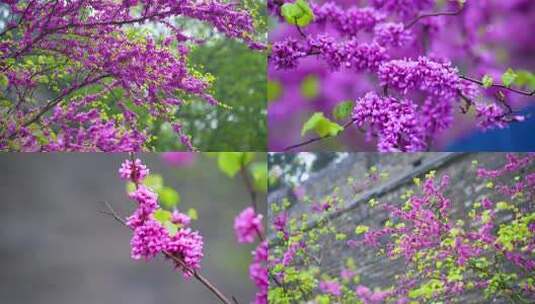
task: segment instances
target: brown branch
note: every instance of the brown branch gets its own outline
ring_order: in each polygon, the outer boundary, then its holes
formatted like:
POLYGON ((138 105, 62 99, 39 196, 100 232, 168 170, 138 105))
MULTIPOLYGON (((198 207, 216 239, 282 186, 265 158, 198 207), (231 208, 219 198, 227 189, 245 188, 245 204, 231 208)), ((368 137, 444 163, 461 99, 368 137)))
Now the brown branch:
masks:
MULTIPOLYGON (((242 158, 242 162, 240 170, 240 174, 243 180, 251 199, 251 204, 255 212, 256 214, 257 212, 257 193, 252 184, 250 176, 247 171, 244 163, 245 157, 244 155, 242 158)), ((264 242, 265 238, 261 231, 257 229, 255 229, 255 231, 260 240, 264 242)))
POLYGON ((408 29, 415 25, 417 22, 424 18, 440 16, 454 16, 458 15, 463 11, 464 7, 464 5, 457 10, 458 11, 444 12, 426 13, 420 14, 404 26, 405 29, 408 29))
MULTIPOLYGON (((200 282, 214 294, 218 297, 220 301, 226 304, 232 304, 232 302, 214 285, 206 278, 197 271, 195 270, 188 269, 187 266, 182 259, 166 251, 163 251, 165 256, 170 258, 177 263, 184 269, 191 272, 196 279, 200 282)), ((233 297, 236 304, 237 300, 233 297)))
MULTIPOLYGON (((112 75, 108 74, 105 74, 98 77, 92 79, 88 79, 80 84, 73 86, 66 91, 61 94, 54 99, 49 101, 37 114, 26 122, 22 124, 22 127, 26 127, 36 122, 47 112, 53 108, 57 105, 67 96, 73 92, 88 85, 94 84, 103 79, 112 75)), ((18 132, 16 131, 8 136, 9 139, 13 139, 18 132)))
POLYGON ((242 162, 242 165, 240 169, 240 174, 243 180, 250 197, 252 206, 255 211, 255 214, 257 211, 257 195, 255 190, 254 189, 250 179, 250 175, 248 174, 244 164, 242 162))
MULTIPOLYGON (((534 90, 530 92, 519 90, 520 89, 511 88, 501 84, 492 84, 492 88, 493 87, 499 88, 511 91, 522 95, 529 96, 534 96, 535 94, 535 90, 534 90)), ((467 76, 461 75, 459 75, 460 78, 477 84, 481 86, 483 86, 483 82, 480 80, 472 78, 467 76)))
POLYGON ((343 127, 343 130, 336 135, 334 135, 336 136, 328 135, 312 138, 304 142, 289 146, 283 149, 284 152, 290 151, 297 148, 316 142, 320 141, 327 138, 336 137, 346 131, 355 121, 355 119, 352 119, 346 123, 343 127))
POLYGON ((297 18, 295 18, 295 25, 297 30, 301 36, 305 39, 307 39, 307 38, 306 34, 302 31, 301 27, 297 24, 297 18))
MULTIPOLYGON (((188 267, 182 259, 166 251, 163 251, 163 254, 174 261, 185 271, 191 273, 195 279, 196 279, 200 282, 216 296, 222 303, 227 304, 233 304, 219 289, 206 278, 196 270, 190 269, 188 267)), ((101 202, 106 206, 108 210, 106 211, 101 211, 101 213, 110 215, 117 221, 127 227, 126 222, 113 208, 108 202, 101 202)), ((131 156, 133 159, 134 155, 132 152, 131 156)), ((234 299, 234 300, 236 304, 236 300, 234 299)))

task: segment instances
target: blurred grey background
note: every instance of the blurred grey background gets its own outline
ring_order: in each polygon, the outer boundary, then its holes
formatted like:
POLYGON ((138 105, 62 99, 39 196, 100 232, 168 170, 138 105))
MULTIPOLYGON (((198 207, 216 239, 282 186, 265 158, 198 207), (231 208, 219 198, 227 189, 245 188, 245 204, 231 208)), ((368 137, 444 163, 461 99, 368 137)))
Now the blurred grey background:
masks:
MULTIPOLYGON (((80 153, 1 153, 0 161, 0 303, 55 303, 99 303, 141 303, 218 303, 214 296, 194 279, 185 281, 180 272, 172 270, 172 264, 161 257, 149 262, 135 261, 130 258, 130 231, 99 211, 103 208, 99 201, 109 201, 121 215, 129 215, 135 205, 126 197, 124 181, 120 180, 117 170, 128 154, 80 153)), ((180 208, 184 211, 191 207, 196 208, 200 218, 191 225, 205 237, 205 257, 202 264, 202 273, 214 283, 228 296, 233 295, 242 303, 249 303, 256 291, 247 274, 253 246, 238 245, 233 236, 233 218, 250 202, 240 178, 231 179, 219 172, 215 160, 202 155, 191 168, 170 167, 156 154, 139 155, 153 172, 163 175, 165 184, 179 191, 181 196, 180 208)))

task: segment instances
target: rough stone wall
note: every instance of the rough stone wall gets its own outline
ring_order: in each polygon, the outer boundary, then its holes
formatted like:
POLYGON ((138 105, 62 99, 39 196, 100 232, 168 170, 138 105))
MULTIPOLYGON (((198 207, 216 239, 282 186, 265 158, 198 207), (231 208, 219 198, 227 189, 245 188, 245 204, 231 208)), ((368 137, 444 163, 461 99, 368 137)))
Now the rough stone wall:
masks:
MULTIPOLYGON (((375 153, 354 153, 339 163, 331 165, 313 176, 302 185, 306 193, 313 201, 320 200, 325 196, 331 194, 335 187, 339 187, 339 194, 345 201, 344 208, 330 217, 339 232, 343 232, 350 236, 354 236, 354 228, 358 225, 366 225, 372 229, 381 227, 389 215, 381 208, 370 208, 367 204, 370 198, 375 198, 380 202, 387 202, 400 205, 405 202, 399 197, 409 189, 414 189, 413 177, 423 177, 429 170, 436 170, 436 176, 450 175, 450 185, 445 193, 451 200, 454 207, 453 213, 455 218, 466 219, 469 207, 490 192, 482 180, 476 178, 475 171, 472 167, 472 160, 477 159, 480 165, 490 168, 495 168, 505 163, 505 155, 500 153, 459 154, 449 153, 380 154, 375 153), (387 180, 376 184, 355 195, 353 189, 346 182, 348 176, 353 176, 355 181, 366 173, 371 166, 376 166, 380 172, 387 171, 390 176, 387 180)), ((321 266, 323 272, 338 274, 347 258, 352 257, 357 263, 362 284, 372 287, 387 288, 394 283, 394 276, 403 270, 403 260, 389 261, 383 257, 377 256, 376 251, 361 247, 354 249, 350 248, 343 242, 335 242, 331 239, 322 239, 324 251, 321 266)), ((290 189, 282 189, 269 194, 268 204, 280 201, 290 193, 290 189)), ((308 211, 309 206, 295 201, 290 211, 291 217, 308 211)), ((466 294, 465 303, 483 303, 480 293, 466 294)), ((534 208, 532 201, 523 203, 529 210, 534 208)), ((492 199, 508 199, 503 197, 488 197, 492 199)), ((314 222, 308 224, 314 226, 314 222)))

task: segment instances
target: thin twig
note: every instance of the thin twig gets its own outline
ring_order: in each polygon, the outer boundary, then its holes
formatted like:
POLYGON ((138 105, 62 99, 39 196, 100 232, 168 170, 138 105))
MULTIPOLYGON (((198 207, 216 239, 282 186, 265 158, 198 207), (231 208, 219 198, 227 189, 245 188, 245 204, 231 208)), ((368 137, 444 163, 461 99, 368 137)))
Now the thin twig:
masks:
MULTIPOLYGON (((256 214, 257 212, 257 193, 252 184, 250 176, 247 172, 244 161, 245 161, 245 156, 246 155, 242 156, 242 162, 240 170, 240 175, 241 175, 247 190, 250 196, 251 200, 251 204, 256 214)), ((255 231, 260 240, 264 242, 265 238, 261 231, 255 227, 255 231)))
POLYGON ((240 174, 243 180, 250 197, 252 206, 255 211, 255 214, 257 211, 257 195, 255 190, 254 189, 250 179, 249 175, 246 170, 244 165, 242 164, 240 171, 240 174))
POLYGON ((343 130, 336 135, 332 136, 333 135, 328 135, 312 138, 304 142, 293 145, 287 147, 282 151, 286 152, 312 143, 320 141, 327 138, 335 137, 341 134, 347 130, 355 121, 355 119, 352 119, 346 123, 343 127, 343 130))
POLYGON ((100 203, 102 203, 107 207, 108 211, 101 211, 101 213, 111 215, 115 220, 124 225, 127 226, 127 224, 125 220, 121 217, 118 214, 107 201, 103 201, 100 203))
POLYGON ((464 7, 464 5, 457 10, 458 11, 446 12, 442 12, 428 13, 420 14, 404 26, 405 29, 408 29, 415 25, 418 21, 424 18, 430 17, 443 16, 453 16, 458 15, 463 11, 464 7))
MULTIPOLYGON (((63 101, 63 99, 73 92, 88 85, 94 84, 107 77, 112 76, 109 74, 105 74, 98 77, 91 79, 87 79, 83 82, 68 89, 54 99, 50 101, 34 116, 26 122, 21 125, 24 127, 26 127, 36 122, 47 112, 63 101)), ((17 134, 18 130, 8 136, 9 139, 13 139, 17 134)))
POLYGON ((299 33, 303 38, 307 39, 307 38, 306 34, 302 31, 301 27, 297 24, 297 18, 295 18, 296 25, 295 23, 296 28, 299 33))
MULTIPOLYGON (((535 90, 534 90, 530 92, 519 90, 520 89, 511 88, 501 84, 492 84, 492 88, 493 87, 499 88, 511 91, 522 95, 529 96, 534 96, 535 94, 535 90)), ((476 79, 463 75, 459 75, 460 78, 477 84, 481 86, 483 86, 483 82, 480 80, 476 79)))

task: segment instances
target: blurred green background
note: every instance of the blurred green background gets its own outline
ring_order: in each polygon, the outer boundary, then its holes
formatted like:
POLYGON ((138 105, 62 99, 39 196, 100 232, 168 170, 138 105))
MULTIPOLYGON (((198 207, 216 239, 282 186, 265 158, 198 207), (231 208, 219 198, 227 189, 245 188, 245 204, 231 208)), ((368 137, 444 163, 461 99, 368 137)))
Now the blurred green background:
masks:
MULTIPOLYGON (((200 71, 211 74, 215 79, 212 89, 213 95, 217 100, 232 108, 214 107, 202 102, 188 104, 181 109, 178 115, 183 121, 188 134, 192 135, 194 145, 202 151, 266 151, 267 130, 266 117, 266 58, 264 52, 254 52, 250 50, 242 43, 226 39, 217 39, 208 44, 196 46, 191 53, 190 59, 193 66, 197 67, 200 71)), ((181 148, 169 125, 160 128, 156 145, 156 151, 174 151, 181 148)))

